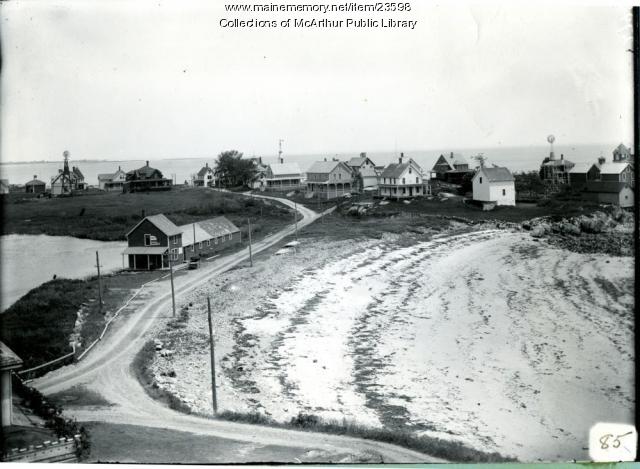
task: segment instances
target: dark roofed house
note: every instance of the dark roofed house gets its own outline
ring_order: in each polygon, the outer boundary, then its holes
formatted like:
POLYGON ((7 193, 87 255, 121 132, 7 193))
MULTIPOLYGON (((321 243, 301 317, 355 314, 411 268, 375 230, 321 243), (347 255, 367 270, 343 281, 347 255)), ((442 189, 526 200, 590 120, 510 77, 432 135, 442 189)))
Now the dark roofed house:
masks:
POLYGON ((473 173, 473 169, 469 169, 469 164, 462 154, 452 152, 447 156, 441 154, 434 165, 431 172, 433 177, 440 180, 457 184, 461 183, 466 174, 473 173))
POLYGON ((633 156, 630 148, 626 147, 624 144, 620 143, 613 151, 613 162, 626 162, 633 163, 633 156))
POLYGON ((170 190, 172 186, 172 182, 171 179, 164 178, 162 174, 159 170, 149 166, 149 161, 146 161, 146 165, 138 169, 127 172, 125 182, 123 186, 123 192, 140 192, 164 190, 170 190))
POLYGON ((168 267, 170 262, 169 255, 171 255, 171 261, 179 261, 182 244, 182 230, 162 214, 145 217, 126 234, 128 245, 123 254, 128 256, 129 268, 135 270, 154 270, 168 267))
POLYGON ((424 178, 422 168, 412 159, 405 160, 402 152, 397 163, 392 163, 386 166, 379 177, 379 196, 384 197, 399 199, 425 196, 429 194, 430 189, 428 184, 428 180, 424 178))
POLYGON ((44 193, 46 188, 46 183, 42 181, 38 180, 36 175, 34 175, 32 180, 28 181, 25 186, 26 193, 44 193))
POLYGON ((1 405, 0 410, 2 427, 6 427, 11 426, 12 422, 12 375, 12 371, 21 367, 23 362, 7 345, 0 341, 0 397, 1 405))
POLYGON ((172 263, 187 261, 192 257, 205 256, 210 255, 224 248, 241 242, 241 233, 239 228, 226 218, 222 216, 185 225, 177 226, 163 214, 159 214, 146 217, 137 224, 126 234, 128 245, 123 254, 128 256, 129 268, 133 270, 151 270, 167 268, 172 263))

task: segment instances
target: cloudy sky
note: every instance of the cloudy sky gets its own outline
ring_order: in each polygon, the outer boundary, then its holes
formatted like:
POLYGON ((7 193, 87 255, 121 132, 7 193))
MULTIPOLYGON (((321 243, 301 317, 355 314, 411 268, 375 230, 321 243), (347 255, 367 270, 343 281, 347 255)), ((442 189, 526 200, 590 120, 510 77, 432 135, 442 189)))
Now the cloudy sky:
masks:
POLYGON ((397 146, 407 149, 485 147, 542 144, 551 132, 564 144, 632 142, 631 14, 628 7, 495 5, 483 8, 477 3, 442 6, 424 1, 412 3, 413 11, 406 14, 225 14, 223 0, 215 2, 14 1, 0 3, 3 64, 1 83, 1 156, 3 161, 58 160, 65 148, 76 158, 143 159, 214 156, 224 149, 235 148, 249 154, 274 155, 278 139, 283 138, 290 154, 391 150, 397 146), (291 29, 223 28, 218 23, 224 18, 279 20, 286 18, 344 19, 361 17, 418 20, 415 29, 291 29))

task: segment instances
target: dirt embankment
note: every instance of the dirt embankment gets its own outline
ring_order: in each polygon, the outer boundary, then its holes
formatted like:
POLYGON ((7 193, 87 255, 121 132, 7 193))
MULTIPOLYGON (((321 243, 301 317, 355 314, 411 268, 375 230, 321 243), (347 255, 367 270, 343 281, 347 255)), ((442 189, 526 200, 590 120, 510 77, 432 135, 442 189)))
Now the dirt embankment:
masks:
POLYGON ((603 211, 597 211, 589 216, 583 215, 553 221, 548 219, 535 219, 521 223, 522 228, 529 231, 534 238, 543 238, 553 245, 578 253, 600 253, 615 256, 632 256, 634 252, 633 223, 633 214, 611 205, 603 211))

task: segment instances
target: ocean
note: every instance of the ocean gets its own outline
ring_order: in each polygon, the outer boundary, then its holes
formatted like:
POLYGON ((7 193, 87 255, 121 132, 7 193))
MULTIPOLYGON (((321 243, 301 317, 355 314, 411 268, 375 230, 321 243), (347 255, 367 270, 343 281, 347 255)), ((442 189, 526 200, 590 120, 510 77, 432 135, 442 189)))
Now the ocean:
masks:
MULTIPOLYGON (((426 150, 404 151, 405 157, 411 157, 425 170, 430 170, 440 154, 447 154, 452 151, 463 155, 472 166, 472 156, 482 153, 487 159, 488 164, 494 164, 507 167, 513 172, 538 170, 541 162, 549 153, 549 146, 524 146, 516 147, 478 148, 458 150, 454 148, 426 150)), ((59 161, 23 163, 0 163, 0 178, 8 179, 10 184, 25 184, 35 176, 49 186, 52 178, 62 167, 62 159, 59 161)), ((174 158, 150 160, 150 165, 160 170, 164 176, 179 184, 190 180, 192 175, 207 163, 212 167, 215 163, 215 157, 195 157, 193 158, 174 158)), ((144 165, 146 160, 134 160, 117 161, 70 160, 70 165, 79 167, 89 185, 98 186, 98 174, 115 172, 119 166, 125 171, 133 170, 144 165)), ((595 162, 599 156, 604 155, 609 161, 612 157, 612 152, 617 143, 606 144, 565 146, 556 144, 555 151, 556 155, 564 154, 565 158, 576 163, 581 162, 595 162)), ((294 162, 299 164, 302 171, 306 171, 314 161, 335 158, 347 160, 360 154, 357 152, 296 155, 283 154, 285 162, 294 162)), ((400 152, 366 152, 376 165, 385 165, 396 160, 400 152)), ((277 162, 276 155, 263 156, 263 163, 277 162)))

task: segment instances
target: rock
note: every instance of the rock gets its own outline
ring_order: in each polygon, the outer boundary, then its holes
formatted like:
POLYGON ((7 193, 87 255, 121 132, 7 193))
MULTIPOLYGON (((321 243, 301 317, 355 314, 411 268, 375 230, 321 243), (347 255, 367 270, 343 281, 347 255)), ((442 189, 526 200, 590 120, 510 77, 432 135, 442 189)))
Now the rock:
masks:
POLYGON ((530 231, 531 236, 537 238, 544 236, 547 232, 544 226, 543 225, 539 225, 535 227, 530 231))
POLYGON ((564 222, 560 224, 560 232, 563 234, 567 234, 575 236, 580 236, 581 232, 581 228, 572 223, 566 222, 564 222))
POLYGON ((523 229, 528 231, 531 230, 532 227, 530 222, 526 221, 525 221, 523 222, 522 222, 521 226, 523 229))

